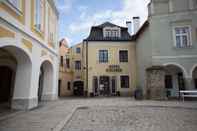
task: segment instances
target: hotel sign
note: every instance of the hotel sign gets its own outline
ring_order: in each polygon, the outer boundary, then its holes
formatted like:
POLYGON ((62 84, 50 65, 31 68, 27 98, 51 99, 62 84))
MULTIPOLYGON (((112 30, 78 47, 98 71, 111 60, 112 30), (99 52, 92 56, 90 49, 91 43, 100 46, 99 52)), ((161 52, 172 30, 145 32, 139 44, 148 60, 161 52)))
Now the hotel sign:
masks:
POLYGON ((122 70, 119 65, 109 65, 109 66, 106 70, 106 72, 122 72, 122 70))

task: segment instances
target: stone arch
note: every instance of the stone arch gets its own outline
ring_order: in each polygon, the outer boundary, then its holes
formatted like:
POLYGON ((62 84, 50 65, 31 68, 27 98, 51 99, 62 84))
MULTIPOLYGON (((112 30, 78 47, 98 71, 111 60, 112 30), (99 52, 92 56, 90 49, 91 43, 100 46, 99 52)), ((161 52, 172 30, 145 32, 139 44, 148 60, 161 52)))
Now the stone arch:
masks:
POLYGON ((184 67, 181 65, 177 63, 168 63, 163 65, 165 65, 165 87, 167 92, 165 93, 167 93, 167 97, 179 97, 180 94, 179 93, 180 90, 185 90, 187 86, 186 80, 188 77, 187 73, 184 67))
POLYGON ((197 64, 194 64, 190 70, 190 77, 192 78, 193 77, 193 73, 196 69, 197 68, 197 64))
POLYGON ((192 69, 191 70, 191 76, 193 84, 192 87, 193 85, 194 89, 197 89, 197 65, 194 65, 192 69))
POLYGON ((40 65, 39 81, 38 96, 38 101, 47 100, 51 100, 53 96, 53 92, 54 80, 53 81, 54 75, 54 69, 53 65, 50 60, 45 59, 45 61, 44 59, 40 65))
POLYGON ((174 66, 175 66, 179 68, 183 71, 184 77, 188 77, 188 74, 184 67, 180 64, 176 63, 167 63, 163 64, 163 66, 167 67, 165 66, 171 66, 169 65, 174 66))
POLYGON ((29 99, 30 95, 31 82, 32 64, 31 58, 27 52, 26 54, 26 51, 18 46, 13 45, 9 45, 10 43, 6 45, 4 42, 0 47, 0 62, 1 62, 0 66, 6 67, 10 68, 13 72, 14 74, 14 78, 11 80, 13 84, 13 94, 11 100, 11 107, 15 109, 26 109, 28 108, 28 104, 27 100, 29 99), (26 103, 23 102, 27 101, 26 102, 26 103))

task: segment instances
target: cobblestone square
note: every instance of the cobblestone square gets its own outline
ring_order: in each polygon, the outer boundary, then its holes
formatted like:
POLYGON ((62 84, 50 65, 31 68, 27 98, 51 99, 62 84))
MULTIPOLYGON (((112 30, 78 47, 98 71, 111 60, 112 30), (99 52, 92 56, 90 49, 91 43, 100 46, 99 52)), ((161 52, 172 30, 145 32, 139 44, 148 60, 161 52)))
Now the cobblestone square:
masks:
POLYGON ((101 107, 89 107, 91 108, 85 107, 79 108, 74 114, 73 116, 66 126, 64 127, 63 131, 196 131, 197 129, 197 113, 196 109, 186 108, 173 108, 169 107, 149 106, 134 106, 136 107, 128 106, 129 107, 124 106, 120 107, 116 106, 103 107, 99 106, 101 107))
POLYGON ((196 131, 197 127, 197 101, 184 101, 186 102, 178 101, 149 101, 145 100, 141 101, 136 101, 129 97, 115 97, 111 98, 68 98, 55 101, 48 102, 39 107, 29 111, 22 111, 9 114, 11 115, 0 116, 0 131, 196 131))

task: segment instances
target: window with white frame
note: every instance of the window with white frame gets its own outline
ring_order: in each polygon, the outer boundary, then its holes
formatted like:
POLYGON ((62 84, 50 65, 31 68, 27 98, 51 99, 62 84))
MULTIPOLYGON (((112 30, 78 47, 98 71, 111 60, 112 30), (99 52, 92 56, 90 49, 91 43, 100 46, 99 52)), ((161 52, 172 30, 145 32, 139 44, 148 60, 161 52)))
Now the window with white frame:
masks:
POLYGON ((12 5, 10 6, 12 6, 16 9, 20 11, 21 9, 21 0, 7 0, 8 3, 12 5))
POLYGON ((191 45, 191 30, 189 26, 179 26, 181 27, 176 27, 174 28, 175 46, 179 48, 181 48, 190 47, 191 45))
POLYGON ((99 63, 107 63, 108 61, 108 50, 99 50, 99 63))
POLYGON ((44 1, 42 0, 35 0, 35 28, 40 31, 43 31, 44 21, 44 1))
POLYGON ((116 28, 108 28, 104 29, 104 37, 110 37, 114 38, 115 36, 115 38, 120 37, 120 29, 116 28))

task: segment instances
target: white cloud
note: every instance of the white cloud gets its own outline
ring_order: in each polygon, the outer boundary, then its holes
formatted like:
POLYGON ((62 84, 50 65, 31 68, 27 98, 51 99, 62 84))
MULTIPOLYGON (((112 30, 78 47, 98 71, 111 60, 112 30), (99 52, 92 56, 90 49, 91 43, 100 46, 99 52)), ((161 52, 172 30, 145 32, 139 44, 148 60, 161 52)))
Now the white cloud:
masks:
POLYGON ((74 0, 64 0, 64 3, 63 4, 59 4, 58 7, 59 11, 63 13, 68 13, 72 8, 74 0))
POLYGON ((147 16, 147 10, 146 6, 150 0, 123 0, 123 7, 122 9, 117 11, 115 10, 107 10, 96 12, 92 15, 89 15, 89 13, 87 7, 83 7, 83 6, 79 8, 81 10, 80 19, 77 21, 72 23, 69 27, 70 33, 74 34, 77 33, 84 32, 88 33, 90 29, 91 26, 95 25, 100 24, 106 21, 110 21, 116 24, 123 26, 125 26, 125 22, 128 20, 132 20, 132 17, 136 16, 140 16, 141 20, 141 24, 142 23, 146 20, 147 16))
POLYGON ((70 46, 72 42, 72 40, 66 36, 66 37, 63 38, 67 41, 68 46, 70 46))

